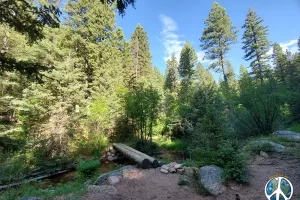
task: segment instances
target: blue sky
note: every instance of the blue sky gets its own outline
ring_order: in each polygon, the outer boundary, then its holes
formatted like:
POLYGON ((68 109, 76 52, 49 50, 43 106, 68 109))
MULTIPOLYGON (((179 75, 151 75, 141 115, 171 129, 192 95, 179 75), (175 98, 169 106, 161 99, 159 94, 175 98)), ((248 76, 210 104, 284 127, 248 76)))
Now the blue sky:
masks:
MULTIPOLYGON (((204 26, 204 21, 207 17, 214 1, 210 0, 137 0, 135 8, 130 7, 126 10, 126 14, 123 18, 119 16, 117 18, 117 26, 123 29, 126 38, 128 40, 139 22, 144 28, 148 35, 149 39, 153 65, 159 68, 162 73, 165 73, 166 64, 166 60, 173 52, 178 56, 185 41, 189 41, 196 50, 199 59, 206 67, 210 63, 202 58, 205 52, 201 51, 199 38, 201 37, 204 26)), ((297 51, 296 43, 300 35, 300 28, 299 24, 300 14, 300 0, 219 0, 220 5, 226 8, 226 10, 234 25, 240 29, 238 35, 239 42, 233 46, 228 56, 237 74, 241 64, 248 66, 248 63, 243 58, 244 53, 242 49, 241 39, 243 31, 241 28, 245 20, 247 12, 250 7, 254 9, 260 17, 264 18, 264 25, 268 25, 269 33, 268 38, 273 42, 279 42, 284 49, 287 48, 293 52, 297 51)), ((214 74, 215 79, 218 79, 219 74, 214 74)))

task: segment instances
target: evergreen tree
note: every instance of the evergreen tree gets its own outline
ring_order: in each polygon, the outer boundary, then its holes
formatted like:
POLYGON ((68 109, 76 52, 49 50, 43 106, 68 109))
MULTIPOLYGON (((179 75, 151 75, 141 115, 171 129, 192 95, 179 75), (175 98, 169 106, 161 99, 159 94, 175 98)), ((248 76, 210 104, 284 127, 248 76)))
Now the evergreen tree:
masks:
POLYGON ((186 103, 189 97, 191 87, 190 89, 190 87, 192 84, 193 77, 197 60, 197 57, 194 49, 189 42, 186 42, 180 54, 179 69, 179 74, 181 79, 180 86, 181 86, 179 95, 184 104, 185 103, 186 103))
POLYGON ((273 48, 273 55, 272 53, 273 62, 275 73, 278 79, 283 83, 286 81, 287 76, 288 72, 287 63, 287 58, 283 51, 281 47, 278 43, 274 43, 273 48))
POLYGON ((267 26, 262 26, 263 19, 257 16, 256 12, 252 9, 249 9, 244 25, 241 27, 245 29, 243 36, 243 42, 244 46, 242 48, 245 52, 244 58, 248 61, 252 61, 250 65, 255 76, 263 82, 264 77, 269 70, 268 61, 270 57, 267 54, 270 46, 270 42, 267 38, 267 26))
POLYGON ((172 59, 168 59, 167 64, 166 74, 165 83, 164 85, 165 89, 169 89, 171 91, 169 92, 174 92, 176 88, 178 80, 178 63, 174 54, 173 54, 171 58, 172 59))
POLYGON ((222 71, 225 83, 227 84, 228 82, 225 70, 226 60, 226 55, 230 49, 230 45, 237 42, 237 32, 236 27, 233 26, 231 21, 229 17, 226 12, 225 8, 221 7, 217 2, 214 2, 213 6, 209 14, 209 16, 205 21, 206 28, 204 29, 203 34, 201 38, 202 45, 201 46, 205 51, 206 59, 215 61, 210 65, 210 68, 215 69, 217 72, 222 71), (221 66, 221 70, 217 67, 221 66))
POLYGON ((150 72, 152 67, 151 60, 151 56, 148 38, 147 34, 143 28, 139 23, 131 37, 131 49, 133 56, 134 68, 132 72, 134 76, 133 75, 133 79, 137 80, 141 77, 145 77, 145 76, 149 75, 150 72))
POLYGON ((211 73, 208 69, 205 69, 203 65, 202 66, 201 62, 198 62, 197 67, 195 73, 196 79, 199 86, 206 85, 210 85, 215 84, 214 78, 213 77, 211 73))

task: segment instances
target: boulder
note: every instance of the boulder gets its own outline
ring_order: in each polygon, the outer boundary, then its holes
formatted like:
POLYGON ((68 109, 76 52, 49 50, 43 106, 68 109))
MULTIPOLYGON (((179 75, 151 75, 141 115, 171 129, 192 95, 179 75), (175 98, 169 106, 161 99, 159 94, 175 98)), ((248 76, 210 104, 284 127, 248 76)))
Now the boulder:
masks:
POLYGON ((108 155, 106 156, 111 156, 112 153, 108 151, 106 154, 108 155))
POLYGON ((177 172, 179 172, 179 174, 184 175, 185 171, 184 169, 177 169, 177 172))
POLYGON ((192 168, 188 167, 184 167, 185 174, 190 177, 192 177, 190 178, 194 177, 194 170, 192 168))
POLYGON ((17 199, 19 200, 43 200, 41 198, 37 197, 23 197, 21 198, 17 199))
POLYGON ((87 189, 88 191, 88 192, 92 193, 107 194, 115 194, 117 193, 117 189, 113 186, 109 185, 103 185, 99 186, 95 185, 89 185, 87 189))
POLYGON ((163 168, 162 169, 161 167, 160 172, 167 174, 168 174, 168 170, 163 168))
POLYGON ((122 172, 119 168, 119 170, 115 170, 110 172, 109 175, 112 176, 122 176, 122 172))
POLYGON ((170 166, 171 165, 162 165, 161 168, 164 169, 169 170, 170 166))
POLYGON ((271 145, 274 149, 275 152, 280 152, 278 153, 284 152, 285 148, 286 147, 280 144, 276 143, 275 143, 271 141, 267 140, 256 140, 258 141, 254 141, 254 143, 261 144, 267 144, 271 145))
POLYGON ((295 132, 291 131, 276 131, 272 134, 275 135, 288 139, 300 141, 300 133, 295 132))
POLYGON ((170 168, 172 168, 178 163, 174 162, 172 162, 169 164, 170 168))
POLYGON ((113 154, 116 154, 117 152, 117 150, 113 149, 109 151, 113 154))
POLYGON ((116 184, 116 183, 120 182, 121 177, 119 176, 109 176, 108 178, 108 182, 112 185, 116 184))
POLYGON ((205 166, 201 167, 199 171, 200 177, 200 181, 204 188, 211 194, 216 196, 222 194, 224 191, 225 193, 226 188, 222 183, 222 170, 220 167, 213 165, 208 165, 210 166, 205 166))
POLYGON ((103 173, 105 174, 101 174, 93 184, 96 185, 100 185, 103 181, 107 180, 107 179, 110 175, 110 173, 103 173))
POLYGON ((127 165, 129 166, 125 166, 121 168, 122 173, 123 172, 129 170, 135 170, 137 167, 133 165, 127 165))
POLYGON ((168 171, 171 173, 176 173, 176 169, 173 167, 171 167, 171 169, 170 167, 168 171))
POLYGON ((182 169, 183 167, 183 165, 181 164, 177 164, 173 167, 176 169, 182 169))
POLYGON ((114 149, 113 146, 110 146, 109 149, 109 151, 112 151, 114 149))
POLYGON ((260 155, 265 158, 269 157, 268 156, 268 154, 266 152, 262 151, 260 151, 260 155))

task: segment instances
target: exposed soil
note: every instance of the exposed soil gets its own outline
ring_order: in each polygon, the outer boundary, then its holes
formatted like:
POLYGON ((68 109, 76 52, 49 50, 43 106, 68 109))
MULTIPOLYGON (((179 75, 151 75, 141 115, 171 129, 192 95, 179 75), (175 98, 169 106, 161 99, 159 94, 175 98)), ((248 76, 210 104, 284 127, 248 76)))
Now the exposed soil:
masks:
POLYGON ((278 174, 285 174, 291 182, 293 184, 294 192, 292 200, 300 200, 300 160, 292 159, 283 159, 280 154, 271 154, 268 159, 260 156, 255 157, 250 163, 249 167, 250 181, 250 185, 241 185, 233 183, 227 183, 227 191, 223 194, 217 197, 209 196, 201 196, 197 194, 191 186, 178 186, 178 180, 183 175, 175 174, 163 174, 157 169, 152 169, 148 170, 138 169, 125 172, 122 180, 114 186, 118 189, 118 193, 113 195, 107 195, 88 193, 81 199, 88 200, 154 200, 175 199, 179 200, 183 199, 185 200, 189 199, 204 200, 235 200, 236 194, 239 194, 241 200, 266 200, 264 189, 265 185, 271 176, 278 174))

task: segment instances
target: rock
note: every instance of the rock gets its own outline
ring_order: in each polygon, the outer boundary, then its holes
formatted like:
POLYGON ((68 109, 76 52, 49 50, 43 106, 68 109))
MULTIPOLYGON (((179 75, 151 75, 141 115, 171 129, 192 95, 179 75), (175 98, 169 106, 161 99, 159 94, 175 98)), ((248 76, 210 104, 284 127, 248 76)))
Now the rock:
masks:
POLYGON ((190 178, 194 177, 194 170, 192 168, 188 167, 184 167, 185 174, 190 177, 192 177, 190 178))
POLYGON ((174 162, 172 162, 169 164, 170 168, 172 168, 178 163, 174 162))
POLYGON ((179 174, 184 175, 185 171, 184 169, 177 169, 177 172, 179 172, 179 174))
POLYGON ((88 181, 84 182, 84 185, 87 186, 92 184, 92 181, 90 180, 86 180, 88 181))
POLYGON ((117 184, 116 183, 120 182, 121 177, 119 176, 110 176, 109 175, 108 180, 111 185, 117 184))
POLYGON ((110 173, 103 173, 105 174, 101 174, 93 184, 96 185, 100 185, 103 181, 107 180, 107 179, 110 175, 110 173))
POLYGON ((276 131, 272 134, 275 135, 288 139, 300 141, 300 133, 295 132, 291 131, 276 131))
POLYGON ((210 166, 205 166, 201 167, 199 171, 200 177, 200 181, 203 186, 210 194, 214 195, 218 195, 224 192, 225 192, 226 188, 222 183, 222 170, 220 167, 213 165, 208 165, 210 166))
POLYGON ((109 151, 112 151, 114 149, 113 146, 110 146, 109 149, 109 151))
POLYGON ((173 167, 171 167, 171 169, 170 167, 168 171, 171 173, 176 173, 176 169, 173 167))
POLYGON ((163 168, 162 169, 161 167, 160 172, 167 174, 168 174, 168 170, 163 168))
POLYGON ((113 161, 118 159, 118 157, 116 156, 108 156, 107 159, 109 161, 113 161))
POLYGON ((266 152, 262 151, 260 151, 260 155, 263 157, 267 158, 268 156, 268 154, 266 152))
POLYGON ((133 165, 127 165, 129 166, 125 166, 121 168, 122 173, 123 172, 129 170, 135 170, 137 167, 133 165))
POLYGON ((41 198, 37 197, 23 197, 21 198, 17 199, 19 200, 43 200, 41 198))
POLYGON ((176 169, 182 169, 183 167, 183 165, 181 164, 177 164, 173 167, 176 169))
POLYGON ((109 185, 103 185, 99 186, 95 185, 91 185, 89 186, 88 186, 87 190, 89 191, 87 192, 95 193, 106 194, 104 193, 111 194, 115 194, 117 193, 117 189, 113 186, 109 185))
POLYGON ((108 155, 106 156, 111 156, 112 153, 108 151, 106 154, 108 155))
POLYGON ((111 156, 113 157, 117 156, 115 154, 111 153, 111 156))
POLYGON ((117 152, 117 150, 113 149, 109 151, 113 154, 116 154, 117 152))
POLYGON ((122 175, 122 171, 120 170, 115 170, 109 173, 110 176, 117 176, 121 177, 122 175))
POLYGON ((171 165, 162 165, 161 168, 168 170, 169 170, 170 166, 171 165))
POLYGON ((275 152, 280 152, 278 153, 284 152, 285 148, 283 145, 276 143, 273 142, 268 140, 256 140, 258 141, 253 141, 254 143, 261 144, 267 144, 271 145, 274 149, 275 152))

